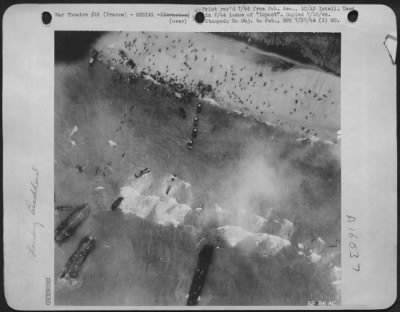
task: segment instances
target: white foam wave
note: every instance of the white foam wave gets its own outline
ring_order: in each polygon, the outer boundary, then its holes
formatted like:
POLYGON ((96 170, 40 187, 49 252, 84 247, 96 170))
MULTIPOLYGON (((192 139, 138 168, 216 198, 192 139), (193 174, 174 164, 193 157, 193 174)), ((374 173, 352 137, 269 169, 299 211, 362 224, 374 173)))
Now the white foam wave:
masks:
MULTIPOLYGON (((147 173, 138 178, 132 177, 128 179, 129 183, 120 189, 120 194, 123 199, 120 205, 120 209, 127 214, 133 214, 144 219, 149 219, 155 223, 162 225, 170 225, 177 226, 183 224, 185 216, 193 209, 189 205, 182 203, 178 203, 175 197, 162 195, 161 196, 153 195, 144 195, 143 193, 149 190, 152 185, 153 181, 151 173, 147 173)), ((191 185, 183 183, 178 183, 179 186, 188 187, 191 185)))

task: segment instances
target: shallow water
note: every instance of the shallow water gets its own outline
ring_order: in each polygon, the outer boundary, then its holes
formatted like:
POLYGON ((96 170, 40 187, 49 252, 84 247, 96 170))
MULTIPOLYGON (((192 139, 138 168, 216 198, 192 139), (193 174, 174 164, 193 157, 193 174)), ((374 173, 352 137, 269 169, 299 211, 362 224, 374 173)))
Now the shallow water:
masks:
MULTIPOLYGON (((89 72, 86 60, 68 65, 56 65, 55 77, 55 189, 56 205, 89 203, 92 208, 91 216, 70 240, 55 250, 55 275, 59 274, 83 235, 90 233, 97 238, 97 248, 88 258, 81 273, 80 285, 71 288, 60 282, 56 283, 55 303, 61 305, 184 305, 196 263, 198 237, 187 227, 160 226, 136 217, 110 211, 111 204, 118 196, 120 189, 138 167, 150 167, 157 184, 163 176, 173 173, 192 185, 194 196, 192 208, 199 207, 209 208, 215 203, 234 213, 243 208, 262 215, 272 207, 277 217, 286 218, 294 222, 295 232, 291 240, 292 245, 322 237, 330 246, 340 239, 340 170, 339 145, 311 144, 296 141, 296 136, 205 103, 200 114, 199 132, 191 152, 185 147, 192 131, 192 125, 198 99, 185 103, 161 89, 141 80, 131 85, 99 63, 89 72), (186 118, 182 118, 179 109, 185 110, 186 118), (70 136, 75 125, 79 130, 70 136), (109 140, 115 142, 117 146, 110 146, 109 140), (101 185, 105 190, 94 190, 101 185)), ((340 244, 329 249, 324 257, 332 259, 325 264, 312 264, 290 252, 285 252, 273 259, 250 257, 237 248, 218 248, 214 255, 200 304, 223 305, 259 304, 268 305, 281 304, 302 305, 312 298, 321 300, 338 299, 329 276, 329 264, 340 266, 340 244)), ((65 217, 66 213, 55 212, 56 225, 65 217)))

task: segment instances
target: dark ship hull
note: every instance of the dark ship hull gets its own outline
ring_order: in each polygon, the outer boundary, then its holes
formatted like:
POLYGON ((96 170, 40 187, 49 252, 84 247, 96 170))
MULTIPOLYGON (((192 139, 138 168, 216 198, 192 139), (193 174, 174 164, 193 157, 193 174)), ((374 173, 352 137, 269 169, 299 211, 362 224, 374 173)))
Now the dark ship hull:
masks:
POLYGON ((94 250, 96 241, 94 237, 88 235, 81 240, 77 248, 68 260, 60 276, 63 279, 70 280, 78 278, 80 272, 86 259, 90 253, 94 250))
POLYGON ((90 213, 90 207, 88 204, 84 204, 77 207, 58 225, 55 231, 55 241, 59 244, 61 244, 70 238, 75 232, 80 225, 86 220, 90 213))
POLYGON ((211 245, 205 245, 199 253, 197 265, 196 270, 194 274, 188 296, 187 305, 197 305, 200 296, 205 283, 208 270, 210 263, 211 263, 214 250, 215 247, 211 245))
POLYGON ((119 197, 112 203, 111 208, 112 212, 113 211, 117 209, 120 205, 123 200, 123 197, 119 197))

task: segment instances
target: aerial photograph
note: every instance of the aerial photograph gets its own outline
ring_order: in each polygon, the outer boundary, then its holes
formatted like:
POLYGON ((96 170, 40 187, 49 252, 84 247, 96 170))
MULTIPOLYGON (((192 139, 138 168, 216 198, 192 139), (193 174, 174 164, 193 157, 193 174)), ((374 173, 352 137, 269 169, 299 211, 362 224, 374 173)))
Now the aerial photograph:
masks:
POLYGON ((55 306, 280 306, 341 305, 341 91, 341 33, 263 32, 244 32, 54 31, 54 254, 55 306))

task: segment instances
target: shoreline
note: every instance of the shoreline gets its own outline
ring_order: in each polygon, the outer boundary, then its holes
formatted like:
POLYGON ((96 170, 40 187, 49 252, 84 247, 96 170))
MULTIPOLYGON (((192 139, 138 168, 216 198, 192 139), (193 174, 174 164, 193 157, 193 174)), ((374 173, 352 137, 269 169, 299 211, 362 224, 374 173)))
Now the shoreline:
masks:
POLYGON ((218 102, 219 106, 229 111, 236 111, 251 116, 261 122, 278 125, 283 128, 297 133, 301 136, 313 136, 332 141, 337 139, 337 133, 340 129, 340 77, 308 66, 296 65, 288 69, 284 65, 287 61, 281 57, 276 57, 245 44, 231 39, 205 34, 165 33, 140 32, 142 33, 109 33, 97 41, 94 47, 104 54, 104 63, 113 68, 119 68, 124 72, 129 71, 121 57, 120 52, 134 61, 137 72, 143 71, 148 75, 156 75, 166 82, 172 81, 191 92, 201 83, 208 88, 207 94, 213 93, 212 98, 218 102), (266 58, 260 62, 260 56, 266 58))
MULTIPOLYGON (((339 77, 341 76, 340 63, 336 66, 318 65, 316 60, 301 54, 300 50, 301 44, 297 42, 298 48, 292 47, 288 45, 270 44, 265 43, 259 40, 239 35, 241 33, 215 32, 213 34, 226 38, 230 38, 239 42, 248 44, 255 49, 257 49, 263 52, 272 54, 278 57, 285 58, 289 60, 300 65, 308 66, 312 66, 316 68, 321 71, 332 74, 339 77), (296 56, 294 58, 287 55, 294 55, 296 56)), ((325 34, 324 32, 319 35, 325 34)))
MULTIPOLYGON (((222 100, 215 95, 215 91, 210 85, 204 84, 201 81, 193 86, 186 86, 185 84, 181 84, 173 80, 168 81, 160 75, 156 75, 143 70, 135 74, 135 80, 141 80, 150 84, 154 87, 162 87, 179 101, 188 102, 192 101, 194 99, 202 103, 206 103, 221 109, 227 113, 248 119, 256 123, 282 131, 283 131, 296 137, 296 142, 305 141, 311 144, 318 142, 331 145, 337 145, 340 141, 336 138, 332 140, 322 138, 311 134, 306 134, 300 137, 298 132, 282 127, 276 123, 260 120, 255 116, 253 116, 247 109, 246 112, 237 110, 233 110, 226 107, 223 98, 222 100)), ((107 65, 103 60, 98 61, 108 70, 113 71, 121 77, 125 74, 127 80, 131 79, 132 70, 128 70, 126 64, 116 64, 112 66, 107 65)), ((148 85, 146 88, 152 89, 148 85)))

